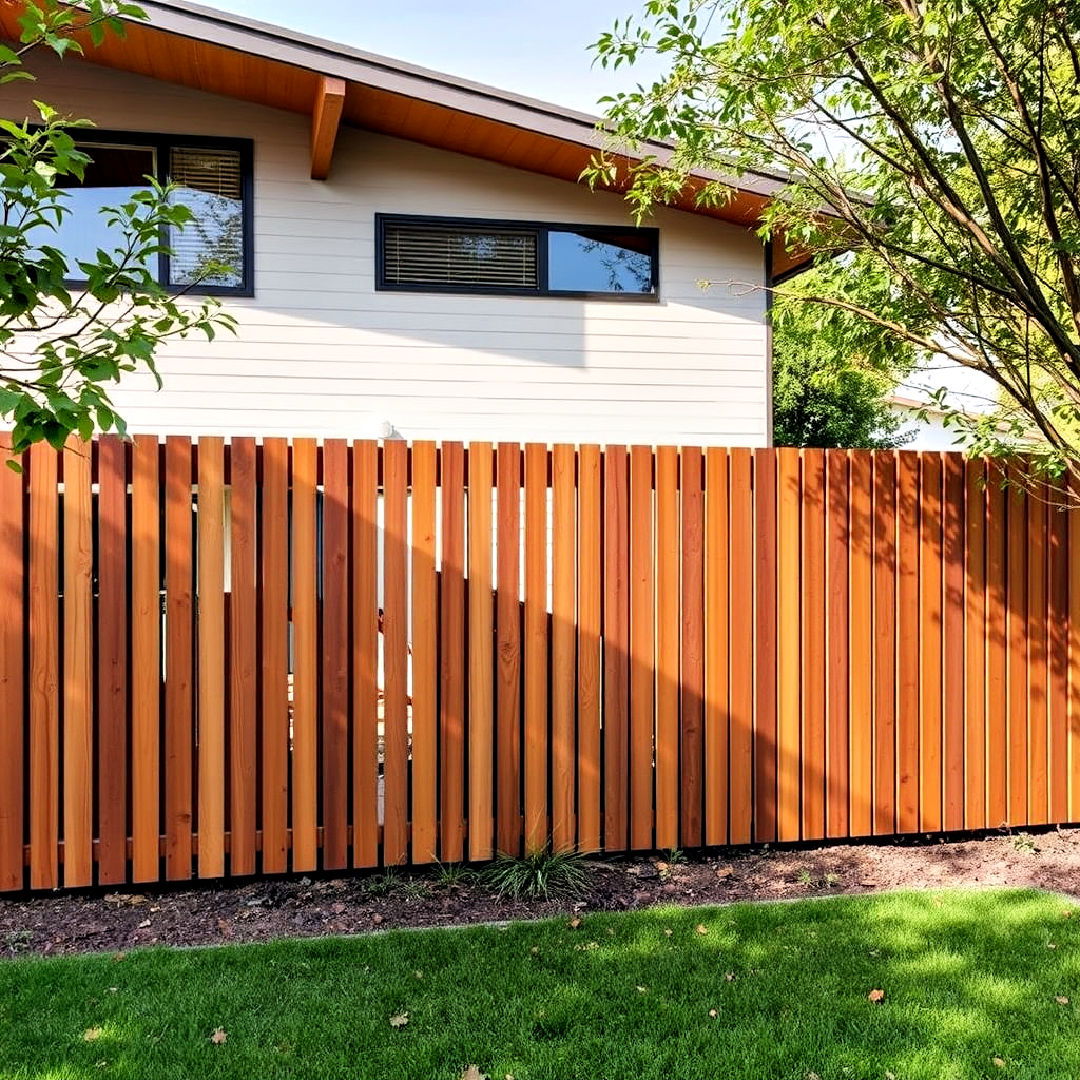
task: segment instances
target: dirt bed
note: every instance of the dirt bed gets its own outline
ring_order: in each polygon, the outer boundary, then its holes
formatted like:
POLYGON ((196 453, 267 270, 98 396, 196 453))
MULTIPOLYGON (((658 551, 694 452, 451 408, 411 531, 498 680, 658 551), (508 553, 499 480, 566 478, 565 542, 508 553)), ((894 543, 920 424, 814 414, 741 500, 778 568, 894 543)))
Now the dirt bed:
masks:
POLYGON ((576 903, 500 901, 475 880, 457 881, 447 872, 360 874, 282 879, 233 885, 210 884, 194 887, 0 899, 0 955, 57 954, 102 950, 119 951, 147 945, 205 945, 269 940, 273 938, 346 934, 398 927, 442 926, 547 916, 561 912, 628 909, 657 904, 703 904, 750 900, 769 900, 889 889, 970 886, 1041 887, 1080 895, 1080 828, 1033 833, 995 834, 971 838, 726 851, 671 860, 662 855, 590 862, 590 891, 576 903))

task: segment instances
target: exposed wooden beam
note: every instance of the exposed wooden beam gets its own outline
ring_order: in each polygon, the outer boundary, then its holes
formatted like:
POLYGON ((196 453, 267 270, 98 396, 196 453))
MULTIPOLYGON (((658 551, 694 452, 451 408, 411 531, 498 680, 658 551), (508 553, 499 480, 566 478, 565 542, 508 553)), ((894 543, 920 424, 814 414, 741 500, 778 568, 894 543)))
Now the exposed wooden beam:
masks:
POLYGON ((345 79, 322 75, 316 89, 312 115, 311 160, 311 178, 325 181, 329 173, 334 148, 343 110, 346 91, 345 79))

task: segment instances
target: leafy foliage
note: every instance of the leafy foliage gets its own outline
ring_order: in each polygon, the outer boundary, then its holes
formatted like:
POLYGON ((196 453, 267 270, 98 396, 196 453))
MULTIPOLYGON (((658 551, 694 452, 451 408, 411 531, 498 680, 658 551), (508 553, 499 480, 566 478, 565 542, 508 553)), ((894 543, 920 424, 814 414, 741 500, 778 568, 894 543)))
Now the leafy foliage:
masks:
MULTIPOLYGON (((63 117, 43 102, 35 102, 39 115, 35 124, 0 121, 0 418, 14 423, 10 450, 16 454, 41 439, 59 448, 73 432, 87 439, 95 429, 125 431, 105 388, 129 371, 148 370, 161 385, 154 358, 161 343, 197 332, 212 340, 217 329, 234 327, 233 320, 212 301, 188 303, 159 284, 153 271, 169 231, 186 227, 192 221, 191 209, 170 200, 170 189, 148 176, 147 189, 101 212, 117 244, 113 250, 98 250, 93 259, 78 261, 79 285, 68 284, 71 271, 64 253, 51 241, 70 212, 67 193, 57 181, 82 179, 91 158, 79 148, 71 132, 93 126, 88 120, 63 117)), ((76 34, 85 33, 96 46, 108 32, 123 34, 123 19, 146 17, 136 5, 97 0, 70 7, 51 0, 26 5, 18 48, 0 46, 0 84, 34 77, 21 65, 27 52, 41 46, 60 54, 83 51, 76 34)))
MULTIPOLYGON (((685 188, 690 171, 733 177, 756 171, 788 180, 763 215, 762 232, 778 244, 817 249, 825 259, 848 250, 843 272, 800 300, 853 315, 829 344, 853 356, 866 323, 920 355, 939 355, 991 377, 1014 407, 1010 423, 953 415, 954 427, 969 427, 975 451, 1008 454, 1021 434, 1038 433, 1046 443, 1041 463, 1053 474, 1077 465, 1080 447, 1080 5, 1059 0, 831 0, 648 0, 642 19, 621 21, 595 45, 601 64, 619 66, 653 51, 668 59, 668 73, 656 82, 608 101, 612 146, 640 146, 644 140, 668 141, 672 152, 646 146, 643 162, 631 170, 628 196, 640 214, 685 188)), ((716 203, 732 198, 734 180, 715 179, 701 185, 699 199, 716 203)), ((621 173, 617 157, 608 154, 586 173, 594 183, 609 183, 621 173)), ((778 293, 796 295, 793 282, 778 293)))
POLYGON ((588 884, 588 875, 580 856, 575 853, 553 851, 549 848, 543 848, 520 857, 503 854, 480 872, 480 881, 502 898, 515 899, 572 899, 583 894, 588 884))

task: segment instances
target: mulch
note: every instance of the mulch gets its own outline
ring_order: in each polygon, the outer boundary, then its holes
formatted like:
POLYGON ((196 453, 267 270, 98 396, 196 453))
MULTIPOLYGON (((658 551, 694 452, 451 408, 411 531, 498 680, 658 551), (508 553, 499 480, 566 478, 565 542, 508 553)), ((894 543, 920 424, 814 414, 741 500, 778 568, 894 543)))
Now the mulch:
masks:
POLYGON ((1080 827, 1035 832, 819 846, 731 849, 667 861, 664 855, 589 861, 590 888, 577 902, 512 902, 498 899, 476 881, 452 883, 438 871, 385 874, 359 873, 273 879, 243 883, 25 896, 0 899, 0 956, 72 954, 93 951, 120 951, 152 945, 195 946, 362 933, 399 927, 456 926, 594 910, 626 910, 661 904, 693 905, 859 893, 904 888, 985 887, 991 886, 1036 887, 1080 895, 1080 827))

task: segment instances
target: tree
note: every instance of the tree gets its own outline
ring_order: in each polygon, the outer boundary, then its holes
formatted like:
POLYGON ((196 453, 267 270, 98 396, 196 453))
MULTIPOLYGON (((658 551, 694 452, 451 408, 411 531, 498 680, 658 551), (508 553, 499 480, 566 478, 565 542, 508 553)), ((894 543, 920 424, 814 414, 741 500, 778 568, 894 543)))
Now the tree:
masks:
MULTIPOLYGON (((66 256, 51 240, 70 211, 64 184, 81 181, 91 158, 78 147, 72 131, 93 126, 88 120, 63 117, 46 104, 37 101, 39 124, 0 121, 0 376, 0 417, 13 425, 10 449, 15 455, 41 439, 59 448, 73 432, 88 439, 94 430, 126 430, 109 397, 106 386, 130 371, 147 370, 160 382, 154 357, 161 343, 197 332, 212 339, 217 329, 233 327, 233 320, 212 301, 185 303, 159 283, 151 270, 171 231, 192 223, 191 208, 171 199, 172 190, 148 176, 147 189, 102 212, 116 246, 77 263, 78 286, 67 284, 72 271, 66 256)), ((128 3, 88 0, 76 7, 44 0, 27 4, 20 21, 22 32, 17 48, 0 45, 0 84, 33 77, 22 65, 27 52, 43 47, 60 54, 83 51, 75 35, 87 34, 96 46, 107 33, 123 33, 123 18, 145 18, 142 10, 128 3)))
MULTIPOLYGON (((990 376, 1013 406, 1005 423, 951 413, 976 452, 1009 453, 1020 434, 1038 432, 1045 441, 1038 463, 1055 476, 1080 464, 1080 4, 1064 0, 649 0, 641 20, 623 20, 595 46, 602 65, 631 63, 648 50, 670 59, 666 77, 608 101, 612 149, 656 139, 674 144, 670 156, 648 155, 626 173, 615 154, 603 155, 587 173, 594 183, 624 183, 639 214, 684 188, 691 170, 734 175, 756 170, 786 176, 786 188, 764 213, 762 232, 778 243, 813 249, 825 260, 847 251, 842 270, 817 294, 786 284, 777 293, 852 316, 831 344, 850 353, 868 325, 920 355, 940 355, 990 376)), ((702 185, 698 198, 711 203, 731 198, 732 184, 716 178, 702 185)))

